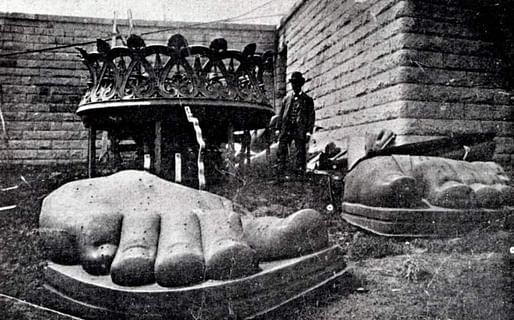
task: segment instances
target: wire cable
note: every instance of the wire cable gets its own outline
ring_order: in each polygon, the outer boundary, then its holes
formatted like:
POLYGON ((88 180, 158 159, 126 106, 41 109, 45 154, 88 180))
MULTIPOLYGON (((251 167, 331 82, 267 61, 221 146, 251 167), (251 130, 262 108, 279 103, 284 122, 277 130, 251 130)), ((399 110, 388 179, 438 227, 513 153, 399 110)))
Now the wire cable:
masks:
MULTIPOLYGON (((277 0, 271 0, 248 11, 238 15, 232 17, 204 22, 191 23, 186 25, 185 27, 196 27, 216 23, 220 23, 234 21, 241 21, 255 19, 257 18, 275 16, 273 15, 255 16, 247 18, 241 19, 244 17, 268 5, 277 0)), ((28 50, 8 53, 0 54, 0 58, 3 57, 15 56, 20 55, 38 53, 49 51, 59 50, 77 46, 82 46, 96 43, 96 40, 75 43, 46 48, 32 50, 28 50)), ((146 35, 153 34, 175 30, 178 28, 176 27, 167 28, 161 29, 141 33, 141 35, 146 35)), ((104 40, 111 40, 112 36, 110 37, 105 37, 104 40)), ((116 36, 117 39, 121 38, 121 34, 116 36)), ((278 16, 279 14, 275 15, 278 16)))

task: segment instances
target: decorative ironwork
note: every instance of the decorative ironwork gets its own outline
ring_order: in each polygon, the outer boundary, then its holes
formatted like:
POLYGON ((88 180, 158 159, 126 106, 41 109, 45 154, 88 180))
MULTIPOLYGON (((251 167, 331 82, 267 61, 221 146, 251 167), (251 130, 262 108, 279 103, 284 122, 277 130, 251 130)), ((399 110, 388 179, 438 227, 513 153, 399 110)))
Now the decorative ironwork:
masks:
POLYGON ((89 87, 79 105, 105 101, 162 98, 198 98, 242 101, 268 105, 263 88, 263 72, 272 70, 273 52, 257 53, 255 44, 249 44, 241 51, 228 49, 226 40, 222 38, 214 39, 209 47, 196 45, 190 46, 182 35, 176 34, 169 38, 167 45, 146 45, 143 39, 132 34, 127 41, 127 46, 118 46, 111 48, 108 43, 102 40, 97 40, 97 51, 89 53, 78 47, 82 60, 90 72, 89 87))

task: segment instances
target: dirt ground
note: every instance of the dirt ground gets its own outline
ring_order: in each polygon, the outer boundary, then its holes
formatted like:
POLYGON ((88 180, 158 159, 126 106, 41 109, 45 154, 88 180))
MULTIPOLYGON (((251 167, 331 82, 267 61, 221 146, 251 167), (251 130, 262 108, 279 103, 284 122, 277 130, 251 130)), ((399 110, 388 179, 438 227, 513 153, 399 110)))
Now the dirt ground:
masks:
MULTIPOLYGON (((514 255, 508 252, 514 246, 512 225, 506 220, 491 221, 458 238, 428 239, 385 238, 368 233, 347 224, 339 216, 337 210, 327 211, 327 205, 337 203, 337 198, 331 200, 327 179, 322 177, 308 177, 302 181, 292 180, 278 182, 267 168, 258 168, 250 172, 236 175, 209 190, 234 200, 239 211, 258 215, 273 214, 282 217, 302 208, 314 208, 323 213, 329 226, 330 242, 344 247, 350 271, 335 283, 317 292, 301 298, 262 317, 262 319, 480 319, 514 319, 514 255)), ((46 263, 38 249, 37 225, 41 202, 46 194, 66 182, 84 177, 85 168, 58 168, 5 168, 0 173, 0 188, 18 185, 18 189, 0 193, 0 206, 15 204, 17 208, 0 212, 0 319, 69 319, 64 316, 35 308, 3 296, 10 296, 39 305, 46 303, 41 273, 46 263)))

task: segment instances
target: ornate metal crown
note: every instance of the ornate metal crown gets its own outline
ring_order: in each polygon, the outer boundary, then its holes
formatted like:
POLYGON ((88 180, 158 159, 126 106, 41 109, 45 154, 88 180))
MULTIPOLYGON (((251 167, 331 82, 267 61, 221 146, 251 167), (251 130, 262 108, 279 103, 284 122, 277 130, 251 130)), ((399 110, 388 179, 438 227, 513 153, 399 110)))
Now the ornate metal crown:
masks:
POLYGON ((177 98, 216 99, 246 102, 269 106, 263 88, 263 71, 272 70, 273 58, 272 52, 256 53, 256 44, 249 44, 241 51, 227 49, 227 41, 222 38, 214 39, 209 47, 196 45, 190 46, 182 35, 177 34, 170 37, 167 45, 145 45, 143 38, 132 34, 127 40, 127 45, 112 47, 104 40, 97 40, 97 51, 89 53, 79 47, 83 62, 88 69, 91 77, 87 90, 79 106, 98 102, 144 99, 177 98))

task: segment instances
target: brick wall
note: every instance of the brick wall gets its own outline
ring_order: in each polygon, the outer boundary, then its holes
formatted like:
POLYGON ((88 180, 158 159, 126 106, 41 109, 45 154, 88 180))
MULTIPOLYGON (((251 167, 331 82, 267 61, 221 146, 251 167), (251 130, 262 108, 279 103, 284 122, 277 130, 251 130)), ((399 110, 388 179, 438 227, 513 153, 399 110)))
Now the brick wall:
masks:
POLYGON ((496 133, 497 150, 493 158, 512 173, 513 164, 512 155, 514 148, 512 114, 514 103, 509 85, 507 56, 503 44, 510 41, 506 32, 501 32, 500 20, 494 12, 498 7, 492 3, 484 6, 470 1, 447 0, 429 1, 411 0, 405 14, 412 22, 411 26, 404 39, 404 58, 406 62, 401 65, 405 73, 403 79, 410 84, 403 96, 406 108, 403 117, 412 119, 412 126, 409 130, 409 134, 428 135, 456 133, 496 133))
POLYGON ((512 116, 513 104, 508 86, 506 48, 513 47, 506 22, 498 29, 501 22, 498 18, 487 19, 484 15, 485 9, 494 10, 495 6, 483 7, 472 1, 456 0, 382 0, 354 1, 305 0, 299 3, 279 27, 278 46, 287 48, 287 75, 296 70, 303 71, 308 81, 305 90, 315 98, 317 125, 322 128, 314 137, 317 141, 344 140, 349 136, 360 135, 386 128, 405 136, 435 136, 459 133, 494 132, 498 136, 495 158, 511 172, 514 143, 512 136, 512 116))
MULTIPOLYGON (((74 46, 40 53, 22 54, 0 58, 0 105, 5 121, 8 139, 0 142, 0 163, 21 164, 64 164, 86 161, 87 134, 79 118, 74 114, 81 96, 85 89, 88 76, 85 66, 81 63, 74 46)), ((23 51, 41 49, 76 43, 94 41, 98 38, 109 39, 112 28, 112 21, 105 19, 101 19, 0 13, 0 55, 23 51)), ((219 37, 227 39, 230 48, 241 49, 248 43, 255 42, 259 51, 274 49, 275 37, 275 28, 271 26, 223 24, 193 25, 185 23, 174 23, 154 21, 135 21, 135 33, 143 33, 156 30, 169 29, 168 31, 144 36, 146 44, 154 43, 165 44, 171 34, 182 33, 190 43, 208 45, 212 39, 219 37)), ((125 21, 119 21, 121 32, 127 32, 128 28, 125 21)), ((95 44, 80 46, 93 51, 95 44)))

